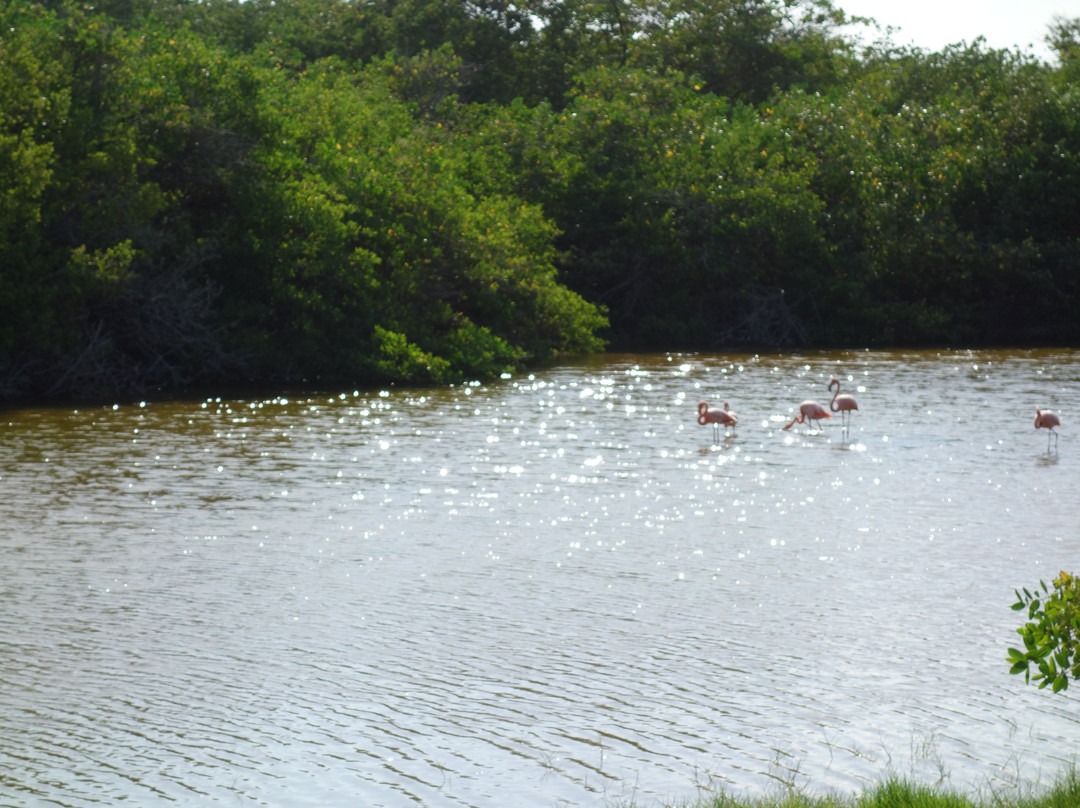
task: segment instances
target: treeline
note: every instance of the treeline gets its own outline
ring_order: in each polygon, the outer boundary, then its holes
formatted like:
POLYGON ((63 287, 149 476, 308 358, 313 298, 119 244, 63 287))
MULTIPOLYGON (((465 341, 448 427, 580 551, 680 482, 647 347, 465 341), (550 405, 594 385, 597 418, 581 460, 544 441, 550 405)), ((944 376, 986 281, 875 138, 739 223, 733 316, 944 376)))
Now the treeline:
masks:
POLYGON ((14 0, 0 10, 0 397, 117 395, 218 384, 440 383, 494 375, 561 354, 617 348, 667 349, 846 345, 1075 343, 1080 335, 1080 20, 1059 20, 1047 33, 1060 58, 1054 65, 977 42, 934 54, 881 43, 857 48, 849 19, 826 0, 655 0, 226 0, 14 0))

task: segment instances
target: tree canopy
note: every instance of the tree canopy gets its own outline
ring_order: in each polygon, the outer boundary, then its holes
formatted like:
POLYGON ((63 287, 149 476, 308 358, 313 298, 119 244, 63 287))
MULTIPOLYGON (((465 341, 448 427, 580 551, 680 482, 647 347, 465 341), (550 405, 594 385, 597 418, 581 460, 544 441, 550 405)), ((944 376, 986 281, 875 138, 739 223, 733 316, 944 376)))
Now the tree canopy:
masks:
POLYGON ((622 347, 651 349, 1073 342, 1080 332, 1080 20, 1057 20, 1047 33, 1058 62, 966 42, 933 53, 881 43, 862 49, 847 32, 857 22, 827 0, 454 0, 17 0, 0 8, 0 396, 102 396, 212 384, 442 383, 493 376, 562 354, 622 347))

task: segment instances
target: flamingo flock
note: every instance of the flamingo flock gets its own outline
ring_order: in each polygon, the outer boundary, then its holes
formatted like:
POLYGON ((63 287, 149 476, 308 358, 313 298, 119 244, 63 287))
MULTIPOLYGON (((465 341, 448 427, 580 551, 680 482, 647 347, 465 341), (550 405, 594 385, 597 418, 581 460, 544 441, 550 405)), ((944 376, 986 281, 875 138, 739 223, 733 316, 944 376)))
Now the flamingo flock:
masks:
MULTIPOLYGON (((832 376, 826 387, 834 393, 827 409, 817 401, 807 400, 799 404, 798 412, 782 429, 787 430, 797 423, 812 425, 820 430, 822 419, 831 419, 834 413, 840 413, 842 426, 845 433, 849 430, 852 413, 860 408, 852 395, 840 393, 841 383, 838 377, 832 376)), ((720 427, 735 427, 739 418, 730 410, 729 401, 724 401, 723 408, 710 407, 707 401, 699 401, 697 422, 701 425, 713 424, 714 442, 719 442, 720 427)), ((1058 434, 1055 430, 1061 423, 1060 416, 1052 410, 1037 408, 1034 425, 1036 429, 1043 428, 1048 430, 1047 452, 1050 453, 1051 439, 1056 451, 1058 434)))

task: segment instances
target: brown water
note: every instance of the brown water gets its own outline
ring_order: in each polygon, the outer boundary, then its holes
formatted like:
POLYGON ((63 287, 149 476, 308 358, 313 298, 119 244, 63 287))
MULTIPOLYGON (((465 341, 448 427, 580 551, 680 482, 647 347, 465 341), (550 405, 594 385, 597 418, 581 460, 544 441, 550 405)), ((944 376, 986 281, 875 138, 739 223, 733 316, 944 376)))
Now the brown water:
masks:
POLYGON ((604 356, 494 383, 441 390, 326 393, 255 400, 155 401, 97 408, 20 410, 0 414, 0 805, 588 806, 685 800, 715 788, 754 795, 788 784, 849 793, 892 772, 965 790, 1022 788, 1052 776, 1074 758, 1080 722, 1070 702, 1009 676, 1004 652, 1021 617, 1009 609, 1014 589, 1079 566, 1080 351, 767 355, 604 356), (828 402, 826 383, 835 372, 860 403, 847 436, 835 419, 821 430, 779 430, 804 398, 828 402), (698 399, 730 403, 741 423, 717 442, 695 417, 698 399), (1057 452, 1033 426, 1036 405, 1064 411, 1057 452))

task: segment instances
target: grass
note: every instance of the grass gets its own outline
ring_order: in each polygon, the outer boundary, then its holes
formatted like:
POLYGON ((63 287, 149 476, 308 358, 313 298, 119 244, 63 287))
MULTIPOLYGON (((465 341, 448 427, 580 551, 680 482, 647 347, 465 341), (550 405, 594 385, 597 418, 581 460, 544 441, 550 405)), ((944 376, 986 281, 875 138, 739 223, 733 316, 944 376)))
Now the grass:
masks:
POLYGON ((992 794, 988 797, 972 798, 956 792, 926 786, 916 785, 901 779, 889 779, 862 794, 854 796, 817 796, 795 790, 789 790, 778 796, 745 798, 725 795, 711 796, 701 801, 687 803, 684 808, 1080 808, 1080 771, 1074 768, 1063 775, 1051 786, 1041 792, 1023 795, 1012 792, 1005 794, 992 794))

